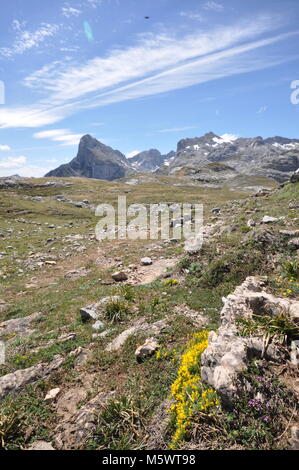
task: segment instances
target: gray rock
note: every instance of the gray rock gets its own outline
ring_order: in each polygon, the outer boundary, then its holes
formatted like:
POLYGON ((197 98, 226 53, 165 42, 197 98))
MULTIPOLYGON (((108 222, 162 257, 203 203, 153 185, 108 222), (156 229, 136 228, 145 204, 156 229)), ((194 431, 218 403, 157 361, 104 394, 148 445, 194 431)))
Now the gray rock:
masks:
POLYGON ((87 321, 93 319, 93 320, 97 320, 103 313, 105 306, 110 302, 121 300, 123 300, 124 299, 120 296, 109 296, 101 299, 100 301, 83 308, 80 309, 81 318, 83 321, 87 321))
POLYGON ((140 359, 153 355, 155 352, 159 347, 159 345, 155 339, 151 337, 146 340, 144 344, 138 347, 135 352, 135 356, 137 360, 140 359))
POLYGON ((141 265, 145 266, 152 265, 152 259, 149 257, 144 257, 143 259, 142 257, 140 261, 141 265))
POLYGON ((279 218, 277 218, 269 216, 264 216, 261 221, 263 224, 267 224, 274 223, 279 221, 279 218))
POLYGON ((56 370, 64 363, 64 358, 60 355, 56 355, 53 360, 49 363, 41 363, 25 369, 21 369, 6 375, 0 377, 0 398, 3 398, 9 394, 14 394, 18 393, 24 389, 28 385, 32 384, 41 379, 46 377, 55 370, 56 370))
POLYGON ((97 320, 92 326, 92 328, 96 330, 100 330, 104 328, 105 326, 103 322, 99 320, 97 320))
POLYGON ((40 440, 36 441, 35 441, 26 449, 31 451, 33 450, 40 451, 44 451, 55 450, 51 443, 45 441, 40 440))
MULTIPOLYGON (((28 316, 14 319, 8 320, 0 324, 0 338, 2 337, 14 335, 14 337, 23 337, 31 335, 35 331, 31 327, 31 323, 35 320, 41 318, 43 314, 40 312, 36 312, 28 316)), ((1 308, 1 303, 0 306, 1 308)))
POLYGON ((289 240, 288 245, 289 246, 293 249, 299 249, 299 237, 297 238, 291 238, 293 239, 289 240))

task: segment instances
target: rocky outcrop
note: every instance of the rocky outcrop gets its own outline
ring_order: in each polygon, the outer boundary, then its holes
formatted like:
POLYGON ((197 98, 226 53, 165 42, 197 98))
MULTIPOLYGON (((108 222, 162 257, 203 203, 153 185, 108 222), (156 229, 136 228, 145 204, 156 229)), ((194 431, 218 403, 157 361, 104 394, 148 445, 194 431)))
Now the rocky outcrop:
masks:
POLYGON ((202 355, 202 380, 212 386, 221 396, 224 404, 229 406, 236 390, 235 381, 239 372, 245 371, 250 360, 255 357, 278 361, 284 360, 286 352, 278 345, 265 342, 263 337, 241 337, 238 329, 237 320, 241 318, 252 319, 254 315, 270 314, 274 316, 279 314, 283 311, 287 312, 293 320, 299 321, 299 301, 277 297, 265 291, 265 278, 248 277, 234 292, 224 299, 224 306, 221 312, 221 325, 217 333, 211 332, 209 336, 209 345, 202 355))
POLYGON ((0 377, 0 399, 3 398, 9 394, 14 394, 18 393, 23 390, 26 386, 34 383, 39 380, 48 376, 55 370, 57 370, 63 363, 65 359, 61 355, 57 355, 50 363, 41 363, 33 366, 26 369, 18 370, 12 373, 0 377))
POLYGON ((56 169, 47 173, 46 177, 84 177, 97 179, 110 180, 118 179, 130 174, 134 174, 134 170, 129 163, 126 158, 122 153, 107 146, 88 135, 86 135, 81 138, 77 155, 70 163, 62 165, 56 169))
POLYGON ((209 131, 205 136, 188 139, 184 139, 178 142, 176 157, 165 171, 171 174, 182 174, 202 182, 222 182, 226 180, 231 180, 238 175, 264 176, 282 182, 289 180, 294 171, 299 168, 299 139, 290 139, 279 137, 264 139, 260 136, 253 138, 239 138, 226 134, 221 137, 209 131))

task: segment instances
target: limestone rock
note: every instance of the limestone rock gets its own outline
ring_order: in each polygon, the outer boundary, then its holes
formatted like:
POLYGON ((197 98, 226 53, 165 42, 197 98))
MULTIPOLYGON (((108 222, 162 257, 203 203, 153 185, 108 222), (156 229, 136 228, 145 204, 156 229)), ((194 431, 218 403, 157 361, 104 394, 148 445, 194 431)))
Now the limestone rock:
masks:
POLYGON ((64 363, 64 358, 60 355, 56 355, 53 360, 49 363, 41 363, 25 369, 21 369, 16 371, 0 377, 0 398, 3 398, 9 394, 14 394, 18 393, 24 389, 27 385, 32 384, 41 379, 47 376, 55 370, 56 370, 64 363))
POLYGON ((51 443, 45 441, 39 440, 38 441, 34 441, 28 448, 27 450, 45 451, 54 450, 55 450, 51 443))
POLYGON ((141 265, 145 266, 152 265, 152 259, 149 257, 143 257, 145 258, 141 258, 140 263, 141 265))
POLYGON ((109 296, 101 299, 100 301, 90 305, 86 307, 81 308, 80 311, 82 321, 86 321, 91 320, 91 319, 96 320, 101 316, 106 305, 110 302, 121 300, 122 300, 122 296, 109 296))
POLYGON ((137 359, 142 359, 149 356, 153 355, 155 351, 159 348, 159 344, 155 341, 155 339, 151 337, 146 340, 144 344, 138 347, 135 352, 135 355, 137 359))
POLYGON ((59 388, 55 388, 51 390, 46 394, 44 401, 49 403, 55 401, 55 400, 58 396, 60 393, 61 389, 59 388))

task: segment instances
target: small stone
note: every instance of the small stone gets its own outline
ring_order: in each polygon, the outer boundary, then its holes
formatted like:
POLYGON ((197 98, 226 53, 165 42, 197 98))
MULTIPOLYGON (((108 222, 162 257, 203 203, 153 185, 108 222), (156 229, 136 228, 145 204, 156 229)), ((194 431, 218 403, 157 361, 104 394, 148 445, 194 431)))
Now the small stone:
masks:
POLYGON ((247 223, 247 227, 254 227, 256 224, 254 220, 253 219, 249 219, 247 223))
POLYGON ((298 238, 294 238, 290 240, 289 239, 288 246, 291 247, 293 249, 299 249, 299 236, 298 238))
POLYGON ((141 258, 140 263, 141 265, 145 266, 152 265, 152 263, 153 263, 151 258, 149 257, 143 257, 145 258, 141 258))
POLYGON ((44 441, 35 441, 29 446, 27 450, 33 450, 40 451, 44 450, 46 451, 51 450, 55 450, 51 443, 44 441))
POLYGON ((46 402, 50 402, 55 401, 55 400, 58 396, 61 390, 60 388, 55 388, 51 390, 47 393, 47 394, 44 400, 46 402))
POLYGON ((148 338, 143 345, 140 346, 136 349, 135 354, 136 358, 138 359, 142 359, 149 356, 153 355, 154 353, 159 347, 158 343, 153 339, 155 338, 148 338))
POLYGON ((96 330, 100 330, 104 328, 105 327, 104 323, 99 320, 97 320, 92 326, 92 328, 96 330))
POLYGON ((221 210, 219 209, 221 208, 213 208, 211 211, 211 213, 215 214, 219 214, 221 210))
POLYGON ((117 282, 122 282, 127 280, 128 278, 127 274, 123 272, 119 271, 116 272, 111 275, 112 279, 116 281, 117 282))
POLYGON ((261 222, 264 224, 273 223, 278 222, 279 220, 278 218, 267 216, 265 216, 263 217, 261 222))

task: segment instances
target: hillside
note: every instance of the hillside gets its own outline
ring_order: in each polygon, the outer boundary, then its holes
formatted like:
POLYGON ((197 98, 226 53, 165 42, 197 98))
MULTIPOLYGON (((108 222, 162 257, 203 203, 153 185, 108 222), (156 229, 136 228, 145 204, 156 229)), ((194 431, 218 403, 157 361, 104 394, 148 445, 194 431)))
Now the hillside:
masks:
POLYGON ((6 343, 6 363, 0 366, 0 445, 8 449, 32 448, 81 449, 284 449, 298 447, 298 424, 296 420, 296 403, 298 399, 297 355, 299 296, 299 215, 299 182, 289 183, 253 194, 251 189, 210 188, 165 175, 134 175, 115 182, 84 178, 63 178, 17 179, 0 185, 0 268, 2 279, 0 287, 0 339, 6 343), (204 204, 204 244, 199 252, 187 254, 182 241, 171 238, 164 240, 95 240, 95 228, 98 218, 94 214, 95 207, 102 203, 116 204, 118 195, 127 195, 128 204, 136 203, 183 202, 204 204))

